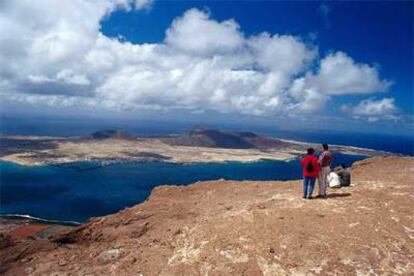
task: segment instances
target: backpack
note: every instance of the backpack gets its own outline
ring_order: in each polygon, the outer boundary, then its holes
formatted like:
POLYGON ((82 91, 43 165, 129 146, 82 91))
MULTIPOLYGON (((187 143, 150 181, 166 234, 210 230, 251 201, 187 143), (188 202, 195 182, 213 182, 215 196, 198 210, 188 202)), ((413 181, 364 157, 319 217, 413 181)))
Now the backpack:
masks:
POLYGON ((332 157, 330 152, 326 152, 328 153, 325 153, 322 159, 321 164, 323 167, 328 166, 330 165, 332 161, 332 157))
POLYGON ((306 165, 306 170, 309 174, 310 173, 314 171, 314 167, 312 163, 312 159, 311 161, 310 159, 306 165))

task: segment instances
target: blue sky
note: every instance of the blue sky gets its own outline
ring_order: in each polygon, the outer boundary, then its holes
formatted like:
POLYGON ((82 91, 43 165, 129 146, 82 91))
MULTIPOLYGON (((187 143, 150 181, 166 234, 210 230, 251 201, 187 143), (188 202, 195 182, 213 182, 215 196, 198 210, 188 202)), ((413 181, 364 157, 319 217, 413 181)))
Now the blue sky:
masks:
POLYGON ((119 11, 113 14, 102 22, 102 32, 112 37, 123 36, 126 40, 136 43, 155 43, 162 42, 165 37, 165 31, 177 16, 194 7, 211 12, 213 18, 220 21, 233 18, 239 23, 243 32, 250 36, 266 31, 271 33, 296 35, 311 42, 316 41, 322 54, 337 50, 344 51, 360 62, 378 64, 382 76, 394 82, 392 90, 398 105, 405 111, 412 114, 414 110, 413 95, 414 91, 413 84, 413 13, 414 7, 412 1, 348 1, 327 2, 319 1, 211 1, 160 1, 153 4, 151 12, 137 11, 133 12, 119 11))
POLYGON ((0 5, 1 37, 0 58, 8 67, 0 71, 0 87, 3 115, 15 113, 22 115, 40 114, 66 116, 108 116, 133 118, 153 118, 227 123, 242 118, 247 124, 259 122, 270 126, 290 128, 293 122, 298 128, 307 127, 407 134, 413 132, 414 95, 413 78, 413 1, 356 2, 286 1, 157 1, 148 0, 63 1, 43 0, 34 5, 31 1, 0 5), (24 42, 17 37, 28 37, 24 42))

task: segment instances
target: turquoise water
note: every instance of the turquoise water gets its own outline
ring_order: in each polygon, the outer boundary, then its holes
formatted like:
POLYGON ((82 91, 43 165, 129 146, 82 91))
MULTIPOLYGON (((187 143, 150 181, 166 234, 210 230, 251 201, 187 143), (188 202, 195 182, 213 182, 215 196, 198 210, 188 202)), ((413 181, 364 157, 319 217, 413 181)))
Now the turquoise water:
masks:
MULTIPOLYGON (((27 167, 8 162, 0 162, 0 214, 13 214, 28 215, 53 220, 59 220, 83 222, 91 217, 109 214, 144 201, 155 186, 166 184, 183 185, 193 183, 200 180, 210 180, 222 178, 236 180, 289 180, 302 178, 299 160, 295 159, 287 162, 281 161, 263 161, 247 163, 234 162, 220 163, 197 163, 184 165, 158 162, 114 164, 107 166, 102 166, 97 163, 75 163, 58 166, 27 167)), ((348 165, 365 157, 360 155, 353 155, 335 154, 335 164, 344 163, 348 165)))

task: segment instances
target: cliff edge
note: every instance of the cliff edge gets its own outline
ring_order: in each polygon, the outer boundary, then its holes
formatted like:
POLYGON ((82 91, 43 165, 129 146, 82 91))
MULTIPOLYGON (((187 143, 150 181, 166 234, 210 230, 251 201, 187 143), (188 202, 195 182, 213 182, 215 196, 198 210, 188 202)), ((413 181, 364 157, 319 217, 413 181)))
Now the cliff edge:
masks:
POLYGON ((378 157, 356 163, 352 170, 353 187, 329 190, 329 199, 302 200, 301 181, 280 182, 236 181, 214 181, 202 182, 187 186, 162 186, 155 189, 148 200, 144 203, 108 216, 94 219, 82 226, 55 235, 47 240, 39 239, 13 241, 0 248, 0 273, 7 275, 89 275, 109 274, 118 275, 232 275, 339 274, 354 275, 391 274, 414 275, 414 159, 401 157, 378 157))

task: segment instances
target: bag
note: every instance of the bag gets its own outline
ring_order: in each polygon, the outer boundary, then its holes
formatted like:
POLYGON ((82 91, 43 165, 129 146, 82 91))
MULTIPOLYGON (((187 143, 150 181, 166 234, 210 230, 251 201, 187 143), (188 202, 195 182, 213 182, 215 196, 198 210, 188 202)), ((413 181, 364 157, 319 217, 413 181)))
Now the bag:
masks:
POLYGON ((332 157, 330 153, 328 152, 326 153, 325 153, 322 159, 321 163, 322 167, 329 166, 330 166, 330 165, 332 161, 332 157))
POLYGON ((306 166, 306 170, 308 173, 312 173, 314 171, 314 167, 313 166, 312 161, 308 161, 307 165, 306 166))
POLYGON ((340 179, 337 173, 333 172, 331 172, 327 177, 327 179, 329 187, 333 188, 337 188, 341 187, 340 179))

